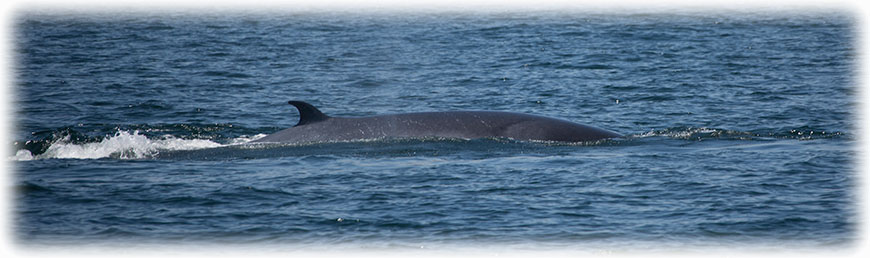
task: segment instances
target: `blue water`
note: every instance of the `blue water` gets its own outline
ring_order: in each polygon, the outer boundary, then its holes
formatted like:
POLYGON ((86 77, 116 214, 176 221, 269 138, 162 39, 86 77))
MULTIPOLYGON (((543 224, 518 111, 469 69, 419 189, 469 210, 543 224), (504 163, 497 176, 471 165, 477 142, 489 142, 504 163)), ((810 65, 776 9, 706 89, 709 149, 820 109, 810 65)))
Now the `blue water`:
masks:
POLYGON ((16 107, 15 156, 14 230, 16 243, 29 246, 160 244, 270 245, 276 248, 419 248, 448 249, 460 246, 666 250, 697 247, 808 248, 847 249, 856 238, 856 147, 855 22, 849 14, 830 12, 610 13, 578 12, 264 13, 59 13, 32 11, 17 14, 14 24, 16 107), (550 116, 621 132, 624 138, 578 144, 515 141, 511 139, 384 139, 292 145, 253 145, 244 143, 296 124, 297 115, 287 100, 307 100, 329 115, 350 117, 409 112, 456 110, 498 110, 550 116))

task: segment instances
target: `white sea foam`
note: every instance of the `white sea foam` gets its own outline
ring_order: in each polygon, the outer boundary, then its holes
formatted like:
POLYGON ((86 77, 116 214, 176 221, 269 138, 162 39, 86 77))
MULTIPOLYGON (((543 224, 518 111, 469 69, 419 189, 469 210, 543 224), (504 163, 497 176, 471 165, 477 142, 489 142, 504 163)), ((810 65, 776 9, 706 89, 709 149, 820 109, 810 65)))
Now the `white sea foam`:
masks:
POLYGON ((10 157, 11 160, 23 161, 37 159, 65 158, 72 159, 92 159, 105 158, 136 159, 152 157, 161 151, 174 150, 192 150, 218 147, 245 143, 263 136, 258 135, 242 137, 232 140, 226 145, 203 139, 181 139, 173 136, 167 135, 152 139, 140 134, 138 130, 131 133, 127 131, 119 131, 112 136, 107 137, 100 142, 86 143, 71 143, 68 136, 52 143, 44 153, 33 156, 29 150, 19 150, 14 157, 10 157))
POLYGON ((266 134, 259 134, 251 136, 244 135, 238 138, 233 139, 227 144, 230 145, 237 145, 247 143, 264 137, 268 135, 266 134))
POLYGON ((21 149, 16 152, 15 156, 11 157, 10 160, 16 160, 20 161, 33 160, 34 158, 32 154, 29 150, 23 149, 21 149))

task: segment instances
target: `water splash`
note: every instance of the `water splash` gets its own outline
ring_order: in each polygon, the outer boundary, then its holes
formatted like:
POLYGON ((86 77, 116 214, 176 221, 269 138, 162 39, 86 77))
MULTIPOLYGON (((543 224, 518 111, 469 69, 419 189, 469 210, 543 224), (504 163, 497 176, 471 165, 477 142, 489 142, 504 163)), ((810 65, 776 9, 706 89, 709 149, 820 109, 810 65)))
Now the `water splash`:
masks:
MULTIPOLYGON (((165 135, 157 139, 151 139, 135 130, 131 133, 129 131, 120 130, 113 135, 109 136, 98 142, 82 143, 74 143, 69 135, 60 138, 51 143, 45 152, 34 156, 29 150, 23 149, 17 151, 15 156, 10 158, 12 160, 23 161, 37 159, 48 159, 52 158, 63 159, 93 159, 106 158, 129 159, 140 159, 153 157, 161 151, 170 150, 190 150, 220 147, 224 145, 208 140, 200 139, 182 139, 169 135, 165 135)), ((235 139, 231 144, 243 143, 249 141, 245 139, 235 139)))

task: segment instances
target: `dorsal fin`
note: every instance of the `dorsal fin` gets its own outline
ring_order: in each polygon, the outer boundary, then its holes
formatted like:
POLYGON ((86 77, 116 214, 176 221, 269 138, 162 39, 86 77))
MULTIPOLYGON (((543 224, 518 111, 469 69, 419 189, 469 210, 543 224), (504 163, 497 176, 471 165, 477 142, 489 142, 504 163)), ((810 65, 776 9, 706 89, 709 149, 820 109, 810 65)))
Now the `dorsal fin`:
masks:
POLYGON ((289 101, 288 104, 292 105, 298 109, 300 116, 299 121, 296 126, 324 121, 330 117, 324 114, 311 104, 301 101, 289 101))

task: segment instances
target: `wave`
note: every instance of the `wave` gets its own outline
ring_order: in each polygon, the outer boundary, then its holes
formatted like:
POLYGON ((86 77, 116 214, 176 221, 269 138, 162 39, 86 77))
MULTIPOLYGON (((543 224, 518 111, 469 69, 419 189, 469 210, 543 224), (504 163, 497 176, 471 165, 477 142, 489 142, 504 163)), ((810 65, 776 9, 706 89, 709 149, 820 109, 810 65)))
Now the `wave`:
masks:
POLYGON ((701 127, 697 128, 691 127, 677 127, 673 128, 669 128, 660 130, 653 130, 643 133, 630 136, 636 138, 659 137, 665 137, 681 139, 702 139, 723 136, 739 137, 742 136, 748 139, 758 135, 747 132, 733 131, 711 128, 701 127))
POLYGON ((243 144, 266 135, 244 136, 230 140, 228 144, 221 144, 207 139, 183 139, 170 135, 166 135, 151 139, 135 130, 131 132, 124 130, 118 130, 114 135, 108 136, 97 142, 78 143, 72 140, 70 135, 66 135, 51 142, 45 151, 35 155, 29 149, 19 149, 10 160, 22 161, 40 159, 97 159, 104 158, 127 159, 141 159, 154 157, 162 151, 194 150, 243 144))
POLYGON ((675 127, 666 129, 654 130, 639 134, 629 135, 628 138, 666 137, 671 138, 687 140, 704 140, 721 139, 744 140, 762 140, 785 139, 810 140, 833 138, 848 136, 842 132, 834 131, 829 131, 807 127, 802 127, 783 131, 779 130, 740 131, 715 128, 699 127, 675 127))

